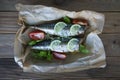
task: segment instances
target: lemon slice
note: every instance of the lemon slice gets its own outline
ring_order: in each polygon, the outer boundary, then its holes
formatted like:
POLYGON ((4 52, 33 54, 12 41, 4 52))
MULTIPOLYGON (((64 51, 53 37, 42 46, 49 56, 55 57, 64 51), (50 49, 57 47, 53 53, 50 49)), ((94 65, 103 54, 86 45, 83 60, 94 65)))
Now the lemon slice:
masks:
POLYGON ((79 40, 75 38, 73 38, 68 42, 67 47, 68 51, 73 52, 79 49, 79 40))
POLYGON ((71 35, 77 35, 81 27, 79 24, 75 24, 71 26, 70 31, 71 35))
POLYGON ((50 47, 51 50, 57 50, 55 49, 59 48, 61 41, 59 40, 55 40, 51 42, 50 47))
POLYGON ((67 24, 63 22, 59 22, 55 24, 54 29, 55 33, 58 33, 62 31, 65 26, 67 26, 67 24))

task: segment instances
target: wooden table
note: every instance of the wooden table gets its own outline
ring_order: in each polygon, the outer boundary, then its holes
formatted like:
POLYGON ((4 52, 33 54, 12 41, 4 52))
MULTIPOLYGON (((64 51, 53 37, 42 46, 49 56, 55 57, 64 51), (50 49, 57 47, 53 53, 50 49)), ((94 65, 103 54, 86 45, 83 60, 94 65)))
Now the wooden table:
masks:
POLYGON ((120 80, 120 0, 64 0, 66 1, 62 0, 0 0, 0 78, 1 80, 8 79, 26 79, 39 79, 60 80, 102 80, 120 80), (16 3, 31 4, 41 4, 49 6, 53 6, 59 8, 72 11, 88 10, 94 10, 105 14, 106 18, 105 26, 104 27, 103 34, 101 34, 99 35, 103 42, 105 48, 106 54, 107 67, 103 69, 93 69, 82 71, 75 72, 69 73, 54 74, 50 74, 50 76, 47 75, 49 74, 43 74, 39 75, 39 74, 26 73, 22 72, 22 69, 14 62, 13 55, 13 47, 15 34, 19 27, 17 24, 18 13, 15 8, 14 6, 16 3))

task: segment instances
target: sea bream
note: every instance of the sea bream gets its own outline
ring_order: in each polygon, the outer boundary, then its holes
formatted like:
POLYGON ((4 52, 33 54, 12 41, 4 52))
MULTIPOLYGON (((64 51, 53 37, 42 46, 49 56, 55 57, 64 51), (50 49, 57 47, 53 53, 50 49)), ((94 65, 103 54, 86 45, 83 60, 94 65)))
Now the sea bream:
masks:
POLYGON ((63 22, 60 22, 56 23, 50 23, 42 24, 34 26, 29 26, 32 28, 43 31, 48 34, 53 35, 59 36, 62 37, 75 36, 82 34, 84 34, 85 28, 85 26, 82 26, 78 24, 67 24, 63 22))
POLYGON ((30 48, 33 48, 31 49, 42 50, 49 50, 59 52, 74 52, 79 50, 79 46, 81 42, 81 39, 75 38, 73 38, 69 40, 64 40, 66 39, 62 40, 64 41, 60 40, 55 39, 57 40, 48 40, 50 39, 46 40, 42 41, 43 42, 38 43, 30 48))

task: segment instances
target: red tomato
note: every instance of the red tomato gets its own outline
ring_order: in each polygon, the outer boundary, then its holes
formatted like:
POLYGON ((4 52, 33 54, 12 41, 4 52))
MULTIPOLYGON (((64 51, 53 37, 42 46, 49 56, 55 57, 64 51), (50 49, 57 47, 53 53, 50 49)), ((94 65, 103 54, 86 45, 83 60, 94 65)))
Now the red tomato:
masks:
POLYGON ((73 18, 72 23, 76 24, 87 25, 88 25, 88 24, 87 20, 83 19, 74 19, 73 18))
POLYGON ((81 21, 78 19, 74 19, 73 18, 72 23, 76 24, 81 21))
POLYGON ((66 55, 62 53, 57 52, 53 52, 53 54, 54 58, 59 59, 61 60, 66 59, 66 55))
POLYGON ((34 40, 40 40, 45 38, 45 33, 41 31, 37 30, 33 31, 29 33, 29 37, 34 40))

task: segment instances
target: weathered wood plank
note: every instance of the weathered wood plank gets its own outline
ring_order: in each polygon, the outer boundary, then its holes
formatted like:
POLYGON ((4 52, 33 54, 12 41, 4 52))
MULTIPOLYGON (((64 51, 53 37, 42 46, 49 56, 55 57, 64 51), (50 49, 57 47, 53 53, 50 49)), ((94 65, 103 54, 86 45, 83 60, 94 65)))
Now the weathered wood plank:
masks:
POLYGON ((43 79, 50 79, 55 78, 57 80, 61 80, 66 79, 70 80, 75 79, 86 79, 99 80, 99 78, 105 78, 107 79, 112 78, 116 78, 120 79, 120 68, 119 68, 120 66, 119 61, 120 63, 120 59, 117 59, 120 57, 107 57, 107 67, 106 67, 102 69, 92 69, 88 70, 80 71, 69 73, 49 74, 41 74, 43 73, 39 74, 27 73, 23 73, 21 68, 16 64, 12 58, 10 59, 11 58, 7 59, 8 58, 4 59, 0 59, 0 79, 3 78, 14 78, 27 79, 31 79, 29 78, 36 79, 40 78, 43 79), (7 75, 4 75, 5 74, 7 75))
POLYGON ((103 11, 120 11, 120 5, 119 7, 120 0, 94 0, 88 1, 90 0, 73 0, 75 1, 71 0, 48 0, 50 1, 46 0, 28 0, 30 1, 26 0, 0 0, 0 11, 16 11, 15 6, 15 4, 19 3, 26 4, 32 4, 36 5, 36 4, 38 5, 39 4, 43 5, 52 6, 63 9, 68 10, 74 11, 73 10, 77 11, 85 9, 85 10, 89 9, 87 10, 103 11))
POLYGON ((120 56, 119 53, 120 55, 120 34, 101 34, 100 37, 102 39, 105 49, 107 57, 108 56, 120 56))
MULTIPOLYGON (((18 26, 17 21, 18 15, 17 17, 18 13, 19 12, 0 12, 0 33, 16 33, 16 32, 20 26, 18 26)), ((120 33, 120 26, 119 28, 120 24, 120 13, 114 12, 116 13, 108 13, 106 12, 104 13, 106 17, 105 24, 104 28, 103 33, 120 33)))
POLYGON ((105 23, 103 31, 103 33, 115 33, 113 34, 118 33, 119 35, 120 31, 120 13, 104 13, 105 15, 105 23))
POLYGON ((17 21, 18 13, 16 12, 0 12, 0 33, 14 33, 18 30, 19 26, 18 27, 17 21))
MULTIPOLYGON (((120 34, 101 34, 100 36, 103 42, 105 48, 106 54, 106 56, 109 56, 107 57, 112 56, 120 56, 120 34)), ((15 34, 0 34, 0 58, 9 58, 13 57, 13 47, 15 34)))
POLYGON ((0 34, 0 58, 11 57, 13 57, 13 52, 14 54, 13 50, 14 38, 15 34, 0 34))

